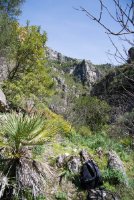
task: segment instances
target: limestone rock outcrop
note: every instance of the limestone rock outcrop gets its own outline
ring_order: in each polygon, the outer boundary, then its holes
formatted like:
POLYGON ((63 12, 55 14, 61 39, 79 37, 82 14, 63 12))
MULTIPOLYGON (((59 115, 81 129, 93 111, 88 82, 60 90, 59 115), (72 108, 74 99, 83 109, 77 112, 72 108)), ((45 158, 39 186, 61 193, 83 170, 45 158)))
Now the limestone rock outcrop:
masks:
POLYGON ((87 151, 85 149, 80 151, 78 156, 66 155, 67 154, 61 155, 57 158, 57 167, 67 167, 67 169, 71 172, 75 173, 76 174, 80 173, 81 167, 83 163, 84 162, 85 162, 89 159, 91 158, 87 151))
POLYGON ((99 71, 94 67, 93 66, 91 62, 84 60, 78 64, 74 69, 73 74, 79 81, 81 81, 83 85, 93 86, 91 85, 96 82, 100 77, 99 71))
POLYGON ((7 78, 8 72, 8 65, 5 58, 4 57, 0 57, 0 82, 1 82, 7 78))
POLYGON ((46 51, 47 57, 49 60, 53 60, 61 62, 71 62, 72 60, 72 62, 77 60, 72 58, 71 58, 67 56, 65 56, 58 52, 52 49, 47 47, 46 51))
POLYGON ((128 185, 127 177, 124 165, 123 164, 123 163, 120 158, 116 152, 112 150, 113 151, 109 151, 108 156, 108 166, 110 169, 118 171, 123 175, 124 181, 125 184, 128 185))
POLYGON ((69 160, 67 164, 69 171, 73 173, 77 173, 76 174, 80 172, 81 166, 81 161, 79 157, 72 156, 69 160))
POLYGON ((5 95, 1 89, 0 90, 0 112, 5 110, 5 109, 7 105, 7 103, 5 95))
POLYGON ((87 60, 77 59, 65 56, 60 53, 49 48, 47 48, 47 56, 48 60, 55 61, 57 61, 61 63, 61 67, 63 63, 68 63, 68 66, 63 69, 63 71, 66 75, 67 74, 73 75, 76 80, 80 82, 84 85, 92 86, 96 81, 102 77, 102 75, 98 69, 92 64, 90 60, 87 60))
POLYGON ((88 193, 88 198, 86 199, 95 200, 119 200, 119 198, 115 195, 111 193, 113 192, 106 191, 103 189, 91 189, 88 193))

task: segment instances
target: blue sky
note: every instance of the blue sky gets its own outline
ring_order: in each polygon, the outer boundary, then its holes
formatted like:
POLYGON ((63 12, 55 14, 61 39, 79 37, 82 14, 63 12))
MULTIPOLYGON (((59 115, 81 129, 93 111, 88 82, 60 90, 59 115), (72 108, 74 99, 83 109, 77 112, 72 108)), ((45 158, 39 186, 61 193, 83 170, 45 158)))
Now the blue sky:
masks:
MULTIPOLYGON (((47 32, 48 40, 47 45, 53 49, 58 51, 67 56, 83 59, 87 59, 91 60, 95 64, 100 64, 110 62, 106 54, 107 51, 112 48, 111 44, 108 38, 103 29, 94 22, 89 20, 89 19, 85 14, 74 9, 74 7, 78 9, 81 5, 86 8, 96 14, 98 13, 99 7, 96 0, 26 0, 26 1, 22 8, 22 14, 20 17, 20 23, 25 26, 26 21, 29 20, 31 25, 40 25, 42 29, 47 32)), ((118 28, 108 17, 104 17, 104 21, 111 27, 118 28)), ((111 0, 105 0, 109 4, 111 0)), ((120 43, 116 40, 119 47, 120 43)), ((113 10, 112 3, 111 5, 110 5, 113 10)))

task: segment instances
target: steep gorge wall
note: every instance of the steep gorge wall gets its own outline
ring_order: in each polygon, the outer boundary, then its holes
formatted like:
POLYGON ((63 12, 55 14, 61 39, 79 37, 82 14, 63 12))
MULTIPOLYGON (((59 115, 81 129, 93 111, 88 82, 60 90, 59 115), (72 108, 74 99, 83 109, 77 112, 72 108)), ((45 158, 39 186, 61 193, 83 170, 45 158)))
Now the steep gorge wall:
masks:
POLYGON ((61 70, 63 70, 63 73, 73 75, 76 81, 80 82, 81 83, 90 87, 98 80, 102 77, 102 75, 98 69, 92 64, 90 60, 87 60, 77 59, 65 56, 60 53, 49 48, 47 48, 47 56, 48 60, 55 61, 59 62, 61 66, 61 70), (66 62, 66 67, 62 67, 63 66, 66 62))

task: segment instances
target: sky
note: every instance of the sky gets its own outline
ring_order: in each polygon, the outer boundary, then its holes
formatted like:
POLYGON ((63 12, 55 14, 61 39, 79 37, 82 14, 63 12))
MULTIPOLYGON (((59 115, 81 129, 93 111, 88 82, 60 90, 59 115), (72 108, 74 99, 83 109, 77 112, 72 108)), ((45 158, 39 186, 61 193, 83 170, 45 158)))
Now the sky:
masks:
MULTIPOLYGON (((99 7, 98 0, 27 0, 22 7, 22 13, 20 17, 19 16, 19 21, 21 25, 25 25, 27 20, 29 20, 31 25, 37 25, 41 26, 41 29, 47 32, 48 41, 47 42, 47 46, 67 56, 80 59, 85 59, 90 60, 93 64, 98 64, 111 63, 109 59, 106 52, 113 48, 106 34, 102 27, 101 27, 93 21, 90 20, 84 13, 77 10, 75 10, 81 6, 97 15, 99 11, 99 7)), ((106 16, 104 16, 105 23, 116 30, 118 29, 118 26, 114 23, 106 16)), ((111 9, 115 9, 111 3, 110 0, 104 0, 107 2, 111 9)), ((119 47, 121 46, 120 42, 116 38, 116 42, 119 47)), ((121 0, 125 2, 128 0, 121 0)))

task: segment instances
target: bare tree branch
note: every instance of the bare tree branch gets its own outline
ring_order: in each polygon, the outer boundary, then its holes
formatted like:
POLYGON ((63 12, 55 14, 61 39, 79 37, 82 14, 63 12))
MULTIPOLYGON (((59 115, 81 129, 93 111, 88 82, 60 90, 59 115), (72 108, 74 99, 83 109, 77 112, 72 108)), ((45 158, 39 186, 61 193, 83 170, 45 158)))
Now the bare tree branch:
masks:
POLYGON ((113 1, 115 8, 115 16, 110 10, 103 2, 103 0, 98 0, 98 1, 100 4, 100 10, 99 17, 94 16, 91 12, 86 9, 85 8, 81 6, 79 10, 85 13, 90 19, 95 21, 96 22, 105 29, 107 34, 116 35, 114 36, 125 35, 134 34, 134 19, 133 21, 134 15, 134 1, 132 0, 129 4, 127 3, 125 8, 123 8, 120 0, 113 0, 113 1), (108 27, 102 20, 102 14, 104 13, 107 12, 108 14, 112 19, 115 22, 119 25, 120 25, 120 29, 119 31, 115 31, 110 28, 112 27, 108 27))

